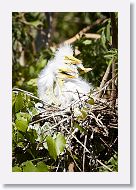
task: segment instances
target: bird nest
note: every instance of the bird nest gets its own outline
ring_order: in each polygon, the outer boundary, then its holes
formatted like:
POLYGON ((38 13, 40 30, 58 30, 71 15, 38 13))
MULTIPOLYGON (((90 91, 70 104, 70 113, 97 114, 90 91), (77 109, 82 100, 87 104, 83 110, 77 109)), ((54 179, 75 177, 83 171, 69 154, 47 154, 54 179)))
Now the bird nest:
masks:
POLYGON ((116 155, 117 157, 118 147, 118 108, 117 103, 114 107, 110 105, 111 100, 104 98, 98 98, 95 92, 90 95, 83 99, 79 98, 77 102, 72 103, 67 109, 60 109, 57 107, 49 105, 43 106, 39 114, 34 116, 31 121, 30 126, 38 131, 38 137, 37 141, 39 141, 38 148, 39 150, 42 149, 44 141, 45 140, 41 141, 41 137, 46 135, 50 135, 52 136, 57 133, 60 133, 64 135, 66 140, 66 147, 62 154, 59 162, 55 168, 55 171, 64 171, 64 167, 66 171, 114 171, 114 167, 110 165, 109 159, 110 161, 116 155), (78 112, 78 114, 74 113, 78 112))

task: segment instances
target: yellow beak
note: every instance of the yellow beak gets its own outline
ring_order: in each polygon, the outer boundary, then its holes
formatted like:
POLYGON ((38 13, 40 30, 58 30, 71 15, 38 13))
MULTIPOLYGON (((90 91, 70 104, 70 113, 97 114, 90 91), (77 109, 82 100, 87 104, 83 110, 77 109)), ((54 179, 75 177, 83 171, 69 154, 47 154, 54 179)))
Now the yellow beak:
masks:
POLYGON ((86 68, 82 65, 80 65, 79 64, 78 69, 81 73, 83 73, 81 72, 86 73, 92 70, 92 68, 86 68))
POLYGON ((65 55, 64 60, 68 61, 72 64, 81 64, 82 62, 82 61, 78 59, 73 56, 66 56, 65 55))
POLYGON ((74 71, 74 70, 67 68, 63 68, 63 67, 59 69, 59 76, 61 76, 61 78, 77 78, 78 76, 77 72, 74 71))

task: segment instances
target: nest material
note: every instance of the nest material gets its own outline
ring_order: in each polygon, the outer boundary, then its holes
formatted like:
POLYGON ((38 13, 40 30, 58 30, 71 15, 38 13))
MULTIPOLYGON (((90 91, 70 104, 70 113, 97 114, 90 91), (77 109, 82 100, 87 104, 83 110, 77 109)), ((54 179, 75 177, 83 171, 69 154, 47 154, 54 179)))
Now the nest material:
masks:
POLYGON ((62 155, 61 159, 61 163, 56 169, 61 172, 64 167, 67 158, 69 165, 65 166, 67 171, 98 171, 98 166, 104 166, 109 171, 113 171, 104 164, 112 155, 117 154, 118 148, 118 119, 117 104, 114 109, 110 106, 110 102, 108 100, 95 97, 92 96, 91 98, 94 102, 90 104, 90 97, 83 100, 79 99, 78 103, 71 104, 71 106, 67 109, 62 110, 53 106, 43 106, 45 110, 41 112, 37 115, 33 117, 31 124, 33 126, 38 125, 40 127, 40 131, 39 135, 48 135, 48 134, 52 135, 57 132, 61 132, 65 137, 67 142, 67 146, 65 151, 62 155), (76 117, 74 113, 76 107, 81 114, 76 117), (69 152, 69 156, 67 155, 67 151, 69 152), (73 169, 70 168, 73 166, 73 169), (76 157, 77 159, 73 158, 76 157))

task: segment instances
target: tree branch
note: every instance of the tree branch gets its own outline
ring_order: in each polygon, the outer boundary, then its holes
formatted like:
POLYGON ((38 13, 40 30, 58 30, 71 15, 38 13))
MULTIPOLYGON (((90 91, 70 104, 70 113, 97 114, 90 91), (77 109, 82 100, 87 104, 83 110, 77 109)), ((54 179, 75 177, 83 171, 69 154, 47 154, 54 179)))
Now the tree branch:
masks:
MULTIPOLYGON (((113 11, 111 14, 110 12, 111 21, 111 25, 112 31, 111 29, 112 35, 112 48, 116 48, 117 50, 118 46, 118 32, 116 22, 115 14, 113 11)), ((116 76, 115 69, 115 60, 113 60, 112 65, 112 78, 113 78, 112 82, 112 86, 111 99, 111 106, 112 106, 114 107, 116 102, 117 92, 116 94, 115 79, 115 74, 116 76)))
POLYGON ((103 77, 102 81, 100 85, 100 91, 97 97, 100 98, 102 95, 103 90, 101 90, 104 86, 108 79, 108 77, 110 73, 111 68, 111 64, 109 64, 103 77))
MULTIPOLYGON (((103 22, 105 18, 101 19, 98 19, 92 24, 84 28, 76 34, 76 35, 69 39, 63 42, 63 43, 68 44, 70 44, 74 42, 82 37, 83 37, 84 34, 95 26, 103 22)), ((92 34, 91 35, 92 37, 92 34)), ((98 36, 97 37, 98 39, 98 36)))

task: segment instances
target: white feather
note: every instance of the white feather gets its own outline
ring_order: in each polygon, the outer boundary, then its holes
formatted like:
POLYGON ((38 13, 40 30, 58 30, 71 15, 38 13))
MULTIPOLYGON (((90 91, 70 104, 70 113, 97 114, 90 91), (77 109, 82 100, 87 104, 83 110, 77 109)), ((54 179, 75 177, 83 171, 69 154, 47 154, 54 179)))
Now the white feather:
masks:
POLYGON ((71 67, 71 68, 76 70, 77 69, 75 65, 67 66, 64 62, 64 56, 72 56, 73 54, 73 48, 69 45, 62 45, 61 47, 57 49, 54 59, 48 62, 47 66, 42 70, 38 78, 38 94, 40 98, 41 99, 49 104, 53 103, 58 104, 59 104, 63 107, 64 107, 68 106, 71 102, 76 100, 79 99, 79 94, 85 94, 89 93, 90 89, 90 87, 89 83, 85 81, 81 78, 71 79, 66 79, 65 78, 63 87, 60 90, 60 87, 57 81, 57 77, 59 68, 65 67, 63 68, 71 67), (54 82, 56 83, 56 87, 54 89, 54 82))
POLYGON ((62 58, 63 60, 64 56, 68 56, 70 55, 71 57, 73 54, 73 49, 71 45, 67 44, 64 44, 60 46, 57 50, 55 54, 55 58, 60 58, 58 59, 62 58))

